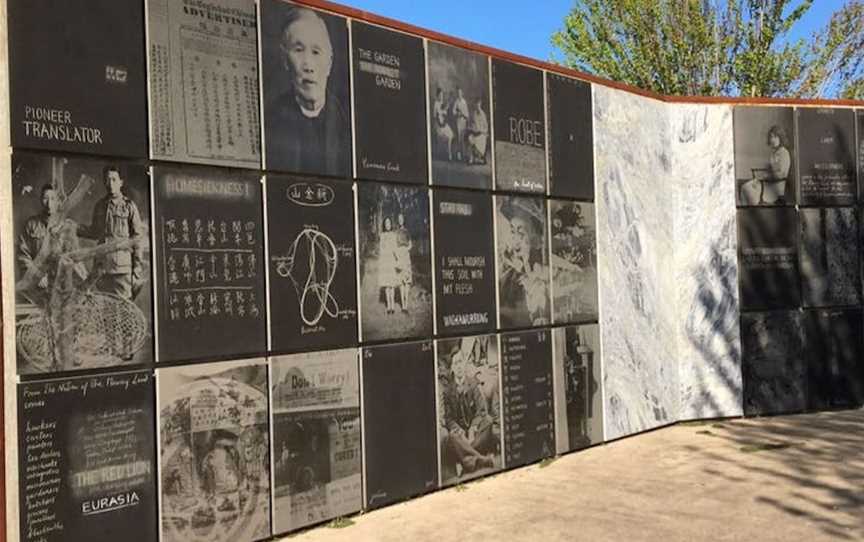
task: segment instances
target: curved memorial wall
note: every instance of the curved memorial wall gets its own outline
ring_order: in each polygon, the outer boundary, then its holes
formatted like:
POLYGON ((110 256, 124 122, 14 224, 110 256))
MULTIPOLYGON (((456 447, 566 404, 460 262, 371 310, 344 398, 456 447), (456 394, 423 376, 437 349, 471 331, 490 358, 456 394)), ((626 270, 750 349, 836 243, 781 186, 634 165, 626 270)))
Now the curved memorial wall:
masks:
POLYGON ((3 275, 6 520, 8 539, 35 542, 90 540, 252 542, 683 420, 801 412, 861 406, 864 396, 860 182, 864 167, 864 112, 852 103, 678 99, 662 97, 317 0, 91 0, 85 8, 44 0, 6 0, 8 39, 1 39, 9 116, 0 116, 4 146, 0 246, 3 275))

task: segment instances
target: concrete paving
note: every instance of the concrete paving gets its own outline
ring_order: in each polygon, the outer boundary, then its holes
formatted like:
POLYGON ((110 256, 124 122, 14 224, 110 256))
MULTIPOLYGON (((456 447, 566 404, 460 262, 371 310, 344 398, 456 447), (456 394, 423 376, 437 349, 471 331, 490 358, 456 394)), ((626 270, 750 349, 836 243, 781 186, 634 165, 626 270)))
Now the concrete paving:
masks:
POLYGON ((447 541, 612 541, 775 541, 864 540, 864 410, 808 415, 700 423, 673 426, 562 457, 544 467, 533 466, 505 473, 349 519, 355 523, 342 528, 324 526, 290 536, 290 542, 380 541, 440 542, 447 541))

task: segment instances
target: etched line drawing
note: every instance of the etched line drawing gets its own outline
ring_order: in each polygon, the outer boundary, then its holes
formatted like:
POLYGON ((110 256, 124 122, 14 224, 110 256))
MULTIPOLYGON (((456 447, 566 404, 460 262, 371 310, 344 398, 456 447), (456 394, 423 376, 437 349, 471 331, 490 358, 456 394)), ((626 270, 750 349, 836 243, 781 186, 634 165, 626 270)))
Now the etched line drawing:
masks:
POLYGON ((342 313, 337 300, 330 291, 338 266, 338 249, 330 237, 314 227, 306 227, 296 237, 287 255, 273 257, 278 275, 291 281, 297 293, 301 318, 307 326, 316 326, 326 314, 333 318, 338 318, 342 313), (295 262, 299 263, 298 252, 302 244, 306 246, 308 273, 304 279, 295 275, 295 262))

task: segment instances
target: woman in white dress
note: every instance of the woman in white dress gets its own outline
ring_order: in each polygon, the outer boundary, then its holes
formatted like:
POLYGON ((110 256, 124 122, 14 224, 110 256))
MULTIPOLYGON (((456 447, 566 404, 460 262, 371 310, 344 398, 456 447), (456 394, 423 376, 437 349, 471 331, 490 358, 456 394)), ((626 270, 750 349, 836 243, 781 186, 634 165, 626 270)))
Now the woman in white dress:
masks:
POLYGON ((395 289, 400 283, 399 277, 397 269, 398 263, 398 253, 397 232, 393 230, 391 218, 385 217, 382 226, 383 230, 380 235, 379 244, 378 273, 379 286, 383 288, 385 293, 385 307, 387 315, 395 312, 395 289))
POLYGON ((403 312, 408 312, 410 308, 411 287, 413 283, 413 271, 411 257, 412 241, 405 225, 405 220, 404 215, 400 213, 398 216, 398 227, 395 232, 396 242, 397 270, 398 285, 400 296, 400 300, 403 312))

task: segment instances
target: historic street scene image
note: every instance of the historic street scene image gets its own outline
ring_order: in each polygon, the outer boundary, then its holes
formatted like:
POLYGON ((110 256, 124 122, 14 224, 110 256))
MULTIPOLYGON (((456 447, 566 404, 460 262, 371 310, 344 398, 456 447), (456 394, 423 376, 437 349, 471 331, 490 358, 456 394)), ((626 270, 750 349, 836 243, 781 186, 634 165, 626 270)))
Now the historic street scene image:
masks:
POLYGON ((273 499, 275 521, 274 532, 281 533, 356 512, 362 508, 361 438, 359 384, 359 358, 357 349, 340 350, 297 354, 272 358, 273 436, 273 466, 274 476, 273 499))
POLYGON ((263 360, 211 363, 157 370, 161 498, 160 524, 162 540, 166 542, 219 542, 254 541, 270 536, 270 460, 267 368, 263 360))

